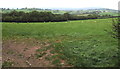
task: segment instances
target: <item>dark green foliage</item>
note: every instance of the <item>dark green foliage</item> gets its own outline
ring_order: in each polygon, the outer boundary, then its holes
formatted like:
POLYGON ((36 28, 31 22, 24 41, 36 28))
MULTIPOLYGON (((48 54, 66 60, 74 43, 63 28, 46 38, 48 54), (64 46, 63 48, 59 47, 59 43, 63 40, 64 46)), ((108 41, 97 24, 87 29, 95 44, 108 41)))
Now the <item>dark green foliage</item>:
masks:
POLYGON ((112 33, 114 37, 115 38, 116 38, 120 39, 120 19, 116 19, 116 21, 114 18, 113 23, 113 33, 112 33))
POLYGON ((66 21, 66 20, 63 15, 59 14, 54 14, 50 12, 43 12, 33 11, 28 13, 22 12, 13 11, 9 13, 3 13, 3 16, 2 21, 5 22, 43 22, 56 21, 66 21))
POLYGON ((39 11, 25 12, 27 13, 20 11, 20 12, 13 10, 15 11, 12 11, 8 13, 3 13, 2 17, 3 15, 2 20, 4 22, 58 22, 63 21, 74 20, 78 20, 93 19, 97 19, 99 16, 100 18, 100 16, 96 14, 92 14, 87 16, 80 16, 67 13, 61 14, 54 14, 50 12, 37 12, 39 11))
MULTIPOLYGON (((116 19, 113 19, 113 29, 112 34, 115 39, 118 39, 118 55, 117 53, 118 57, 118 61, 120 61, 120 10, 118 14, 119 15, 118 19, 114 20, 116 19)), ((120 66, 120 62, 118 62, 117 66, 120 66)))

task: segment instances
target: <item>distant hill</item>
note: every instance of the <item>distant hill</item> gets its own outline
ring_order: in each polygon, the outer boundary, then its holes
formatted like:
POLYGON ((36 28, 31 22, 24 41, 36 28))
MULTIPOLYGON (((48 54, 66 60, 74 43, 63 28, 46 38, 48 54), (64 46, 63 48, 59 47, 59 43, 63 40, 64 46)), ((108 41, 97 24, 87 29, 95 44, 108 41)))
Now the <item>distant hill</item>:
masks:
POLYGON ((53 10, 112 10, 116 11, 118 10, 106 8, 99 8, 93 7, 89 7, 87 8, 50 8, 53 10))
POLYGON ((5 8, 1 8, 2 12, 5 13, 10 12, 14 10, 19 11, 29 12, 33 11, 46 12, 51 12, 55 14, 61 14, 68 13, 77 15, 86 14, 92 14, 96 13, 100 15, 107 15, 118 16, 118 10, 111 9, 107 8, 98 8, 94 7, 91 7, 87 8, 46 8, 48 9, 42 8, 21 8, 13 9, 5 8))

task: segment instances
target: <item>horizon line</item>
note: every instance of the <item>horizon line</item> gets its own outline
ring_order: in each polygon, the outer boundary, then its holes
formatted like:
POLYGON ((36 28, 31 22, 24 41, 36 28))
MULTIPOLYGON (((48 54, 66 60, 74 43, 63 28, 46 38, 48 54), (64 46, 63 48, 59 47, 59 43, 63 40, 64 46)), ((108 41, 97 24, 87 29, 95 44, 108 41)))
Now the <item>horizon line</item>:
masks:
MULTIPOLYGON (((44 7, 42 8, 38 8, 40 9, 60 9, 58 10, 63 9, 98 9, 103 8, 104 9, 108 9, 119 10, 117 9, 109 8, 97 7, 89 7, 77 8, 66 8, 68 7, 61 8, 57 7, 59 8, 55 7, 57 8, 51 8, 53 7, 49 8, 51 7, 46 8, 44 7)), ((20 8, 21 7, 17 8, 13 7, 15 8, 11 7, 13 8, 9 7, 4 7, 5 9, 9 9, 7 8, 12 9, 16 9, 29 8, 34 8, 38 9, 37 7, 22 7, 20 8)), ((0 6, 0 8, 1 8, 1 7, 0 6)), ((3 8, 3 7, 2 6, 2 8, 3 8)))

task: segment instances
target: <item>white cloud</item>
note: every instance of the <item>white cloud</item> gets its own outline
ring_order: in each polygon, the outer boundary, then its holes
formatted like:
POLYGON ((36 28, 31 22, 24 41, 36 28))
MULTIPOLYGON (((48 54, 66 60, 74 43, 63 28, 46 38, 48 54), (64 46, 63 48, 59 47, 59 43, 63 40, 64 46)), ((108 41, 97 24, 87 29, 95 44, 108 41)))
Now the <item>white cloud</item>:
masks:
POLYGON ((101 7, 105 8, 118 9, 118 1, 120 0, 1 0, 0 3, 0 8, 22 8, 26 7, 33 8, 33 7, 38 8, 78 8, 93 7, 101 7))

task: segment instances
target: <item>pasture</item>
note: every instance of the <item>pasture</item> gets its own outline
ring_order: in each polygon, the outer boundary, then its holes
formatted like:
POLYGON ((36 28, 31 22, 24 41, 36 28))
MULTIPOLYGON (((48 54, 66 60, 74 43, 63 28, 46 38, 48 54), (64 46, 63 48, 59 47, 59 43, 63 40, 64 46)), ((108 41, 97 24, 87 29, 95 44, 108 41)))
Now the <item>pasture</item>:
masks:
POLYGON ((117 64, 117 50, 118 52, 117 45, 117 40, 111 37, 111 34, 107 33, 112 31, 112 19, 94 19, 89 20, 81 20, 62 22, 53 22, 29 23, 7 23, 3 22, 2 24, 3 50, 3 57, 8 56, 8 58, 3 58, 3 62, 4 66, 14 66, 12 67, 19 66, 35 66, 35 64, 37 65, 36 67, 42 66, 42 64, 37 63, 39 62, 43 62, 44 66, 67 66, 87 67, 109 67, 116 66, 117 64), (27 51, 27 55, 28 54, 27 50, 32 53, 33 52, 33 56, 29 56, 29 61, 28 58, 27 60, 28 56, 25 56, 27 51), (37 49, 31 49, 35 47, 37 47, 37 49), (13 57, 9 55, 14 55, 14 57, 13 57), (34 60, 35 63, 31 62, 34 60), (22 60, 23 60, 23 62, 19 61, 22 60), (20 51, 23 50, 25 51, 20 51), (31 59, 34 58, 33 60, 31 59), (9 57, 9 61, 8 59, 9 57))

